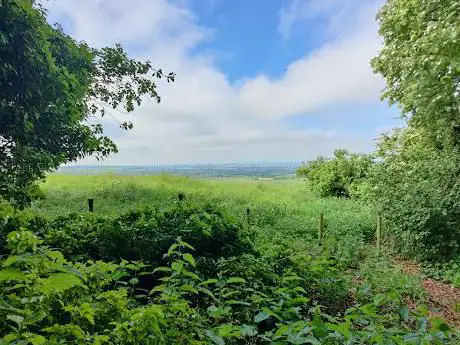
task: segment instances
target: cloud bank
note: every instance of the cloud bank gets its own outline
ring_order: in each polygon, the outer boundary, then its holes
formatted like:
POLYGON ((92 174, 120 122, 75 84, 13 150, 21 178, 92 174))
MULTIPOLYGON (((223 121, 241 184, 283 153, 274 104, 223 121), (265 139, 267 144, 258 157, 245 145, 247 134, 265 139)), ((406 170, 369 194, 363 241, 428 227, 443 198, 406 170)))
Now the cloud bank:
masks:
MULTIPOLYGON (((370 70, 369 60, 377 53, 380 43, 374 18, 380 1, 305 1, 293 0, 280 10, 278 31, 283 39, 288 39, 294 27, 300 22, 321 16, 325 17, 325 43, 286 66, 284 73, 273 79, 264 74, 249 76, 232 83, 218 64, 212 52, 200 50, 200 44, 215 39, 214 29, 200 25, 199 20, 186 1, 146 0, 53 0, 48 4, 50 20, 60 22, 73 37, 98 47, 120 42, 135 56, 149 59, 165 70, 177 72, 177 81, 171 85, 160 83, 159 90, 163 102, 159 105, 148 100, 128 117, 136 127, 131 131, 125 132, 117 130, 111 117, 104 119, 108 128, 107 134, 113 136, 119 148, 119 154, 108 159, 104 164, 160 164, 214 162, 289 161, 311 158, 319 154, 327 154, 337 147, 344 147, 359 151, 370 150, 376 132, 358 136, 354 133, 313 128, 294 128, 288 125, 290 116, 310 116, 331 104, 377 102, 384 82, 370 70)), ((123 115, 113 112, 113 116, 123 119, 123 115)), ((81 163, 94 163, 91 158, 81 163)))

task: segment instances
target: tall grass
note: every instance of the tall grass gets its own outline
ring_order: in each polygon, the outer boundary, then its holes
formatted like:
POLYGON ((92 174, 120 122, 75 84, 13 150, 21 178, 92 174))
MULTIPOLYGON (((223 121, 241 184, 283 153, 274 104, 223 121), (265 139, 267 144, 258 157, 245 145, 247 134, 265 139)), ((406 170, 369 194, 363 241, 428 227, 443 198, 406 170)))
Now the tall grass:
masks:
POLYGON ((285 246, 291 250, 303 251, 314 245, 317 232, 319 215, 324 212, 326 228, 326 245, 332 246, 342 260, 359 260, 358 253, 366 242, 371 242, 375 226, 375 213, 372 207, 358 201, 336 198, 316 198, 302 179, 261 180, 245 178, 201 179, 168 175, 146 176, 120 176, 111 174, 91 176, 72 176, 55 174, 48 177, 47 181, 42 185, 46 199, 33 203, 32 210, 51 217, 65 214, 87 212, 87 198, 95 198, 95 212, 99 214, 115 215, 134 209, 151 206, 163 209, 178 201, 178 193, 184 193, 186 200, 196 203, 210 203, 224 209, 242 222, 246 222, 246 209, 250 210, 249 223, 256 233, 256 242, 259 247, 285 246))

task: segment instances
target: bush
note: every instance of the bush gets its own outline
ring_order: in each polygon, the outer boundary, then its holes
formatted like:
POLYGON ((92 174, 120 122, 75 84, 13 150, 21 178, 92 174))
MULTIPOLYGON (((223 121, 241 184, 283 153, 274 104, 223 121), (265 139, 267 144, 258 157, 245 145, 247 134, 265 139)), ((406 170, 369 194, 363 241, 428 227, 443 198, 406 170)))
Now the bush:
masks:
POLYGON ((159 261, 178 236, 180 236, 194 247, 200 255, 207 257, 226 257, 252 251, 252 246, 242 226, 236 220, 217 209, 209 206, 204 207, 188 204, 179 204, 162 212, 151 209, 145 209, 141 211, 133 211, 105 223, 98 231, 97 240, 103 257, 113 259, 123 258, 133 260, 159 261))
POLYGON ((377 166, 371 179, 373 187, 369 196, 378 206, 383 213, 387 231, 387 238, 392 238, 395 249, 408 256, 422 260, 437 261, 446 261, 460 251, 460 153, 454 149, 438 150, 421 144, 423 136, 409 132, 398 138, 387 138, 395 141, 381 143, 381 148, 384 152, 383 159, 377 166))
POLYGON ((297 176, 305 177, 317 194, 322 197, 334 196, 347 198, 359 195, 360 184, 366 179, 373 164, 372 156, 368 155, 350 153, 348 150, 335 150, 333 158, 318 157, 317 159, 302 164, 297 171, 297 176))
MULTIPOLYGON (((226 275, 235 262, 228 261, 227 271, 223 267, 218 277, 200 277, 195 270, 195 261, 189 244, 178 239, 166 252, 168 265, 154 268, 153 274, 163 276, 152 290, 138 291, 138 275, 152 275, 151 268, 139 262, 123 261, 119 264, 89 261, 80 263, 68 262, 59 251, 50 250, 30 231, 21 230, 10 233, 8 240, 10 256, 0 261, 0 291, 2 298, 0 312, 0 344, 82 344, 158 345, 167 344, 230 344, 339 344, 350 343, 369 344, 379 342, 383 344, 403 344, 409 339, 414 343, 449 344, 456 340, 456 335, 448 326, 438 320, 429 320, 427 311, 414 314, 389 295, 383 295, 366 304, 358 304, 346 310, 344 317, 327 315, 311 302, 307 292, 301 285, 304 280, 292 271, 282 274, 266 293, 252 289, 245 278, 226 275), (382 308, 382 301, 389 301, 405 313, 388 313, 388 308, 382 308)), ((258 269, 263 269, 267 265, 258 263, 258 269)), ((247 263, 254 263, 253 258, 247 257, 247 263)))
POLYGON ((97 259, 118 260, 122 258, 128 260, 141 260, 157 262, 161 261, 163 253, 174 243, 175 239, 179 236, 195 247, 200 255, 213 258, 233 256, 253 251, 249 234, 238 221, 216 208, 209 206, 200 206, 188 203, 178 203, 168 209, 161 211, 151 208, 136 211, 132 211, 117 217, 103 217, 91 214, 62 216, 50 221, 43 218, 22 213, 11 214, 3 217, 4 221, 0 229, 4 235, 20 227, 24 227, 33 231, 44 239, 45 243, 51 247, 60 249, 66 257, 74 259, 92 258, 97 259))

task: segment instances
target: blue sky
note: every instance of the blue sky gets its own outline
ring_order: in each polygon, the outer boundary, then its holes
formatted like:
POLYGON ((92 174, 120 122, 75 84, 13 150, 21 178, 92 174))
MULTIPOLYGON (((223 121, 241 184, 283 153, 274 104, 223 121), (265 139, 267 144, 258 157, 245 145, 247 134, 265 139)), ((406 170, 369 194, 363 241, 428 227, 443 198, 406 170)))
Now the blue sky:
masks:
MULTIPOLYGON (((100 47, 121 42, 134 57, 150 59, 155 65, 177 73, 177 81, 171 85, 161 82, 158 88, 163 100, 159 106, 148 100, 128 117, 136 127, 127 133, 119 130, 114 119, 124 120, 127 115, 116 112, 102 121, 118 145, 120 152, 101 164, 154 164, 271 161, 299 161, 329 154, 336 148, 348 148, 355 151, 366 152, 371 150, 379 133, 399 125, 398 110, 380 101, 379 96, 384 84, 382 79, 372 73, 368 60, 378 53, 380 44, 375 16, 383 0, 93 0, 48 0, 49 21, 61 23, 69 34, 94 46, 100 47)), ((95 163, 91 158, 80 163, 95 163)))

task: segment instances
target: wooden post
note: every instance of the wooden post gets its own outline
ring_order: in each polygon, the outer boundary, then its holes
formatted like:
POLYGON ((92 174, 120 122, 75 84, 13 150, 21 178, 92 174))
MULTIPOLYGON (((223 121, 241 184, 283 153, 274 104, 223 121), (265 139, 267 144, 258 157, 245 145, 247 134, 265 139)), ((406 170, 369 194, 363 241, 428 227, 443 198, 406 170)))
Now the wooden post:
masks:
POLYGON ((322 212, 320 215, 319 225, 318 234, 318 243, 321 247, 324 234, 324 215, 322 212))
POLYGON ((185 198, 185 194, 181 192, 179 192, 178 195, 178 199, 179 201, 183 201, 185 198))
POLYGON ((93 212, 94 210, 94 199, 90 198, 88 200, 88 208, 89 212, 93 212))
POLYGON ((247 224, 249 227, 250 223, 250 208, 247 208, 246 211, 246 216, 247 224))
POLYGON ((376 245, 378 253, 380 253, 381 247, 381 238, 382 222, 382 218, 381 214, 378 214, 377 219, 376 239, 376 245))

